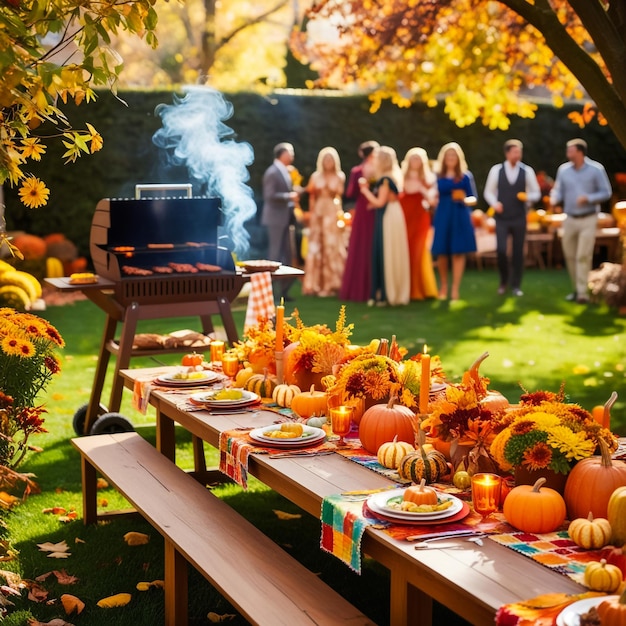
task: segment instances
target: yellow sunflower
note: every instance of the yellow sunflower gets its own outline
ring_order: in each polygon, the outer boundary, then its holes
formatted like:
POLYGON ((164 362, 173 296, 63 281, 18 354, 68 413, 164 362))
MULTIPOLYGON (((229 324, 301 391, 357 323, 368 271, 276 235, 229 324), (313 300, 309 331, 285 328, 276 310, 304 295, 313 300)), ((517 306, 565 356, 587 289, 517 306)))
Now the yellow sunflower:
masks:
POLYGON ((34 355, 36 351, 34 345, 29 341, 21 338, 11 337, 10 336, 4 338, 0 344, 0 346, 5 353, 9 355, 20 356, 18 357, 28 358, 34 355))
POLYGON ((50 193, 49 190, 41 180, 33 176, 29 176, 24 181, 19 191, 20 198, 24 205, 30 208, 37 208, 46 204, 50 193))

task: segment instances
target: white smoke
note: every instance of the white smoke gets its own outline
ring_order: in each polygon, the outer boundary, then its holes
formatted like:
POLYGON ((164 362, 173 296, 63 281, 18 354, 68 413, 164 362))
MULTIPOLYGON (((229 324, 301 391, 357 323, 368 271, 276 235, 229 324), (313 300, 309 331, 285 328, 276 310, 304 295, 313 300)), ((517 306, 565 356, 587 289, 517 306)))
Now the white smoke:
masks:
POLYGON ((234 141, 232 129, 222 122, 233 116, 233 106, 220 92, 208 87, 195 87, 182 97, 174 95, 174 105, 158 105, 155 113, 161 118, 162 126, 153 136, 153 143, 167 152, 173 164, 186 166, 191 177, 207 186, 207 195, 221 199, 224 216, 224 227, 232 242, 234 251, 240 256, 245 255, 249 247, 249 234, 245 228, 244 223, 257 213, 252 190, 246 183, 250 179, 247 167, 254 162, 253 148, 247 143, 234 141))

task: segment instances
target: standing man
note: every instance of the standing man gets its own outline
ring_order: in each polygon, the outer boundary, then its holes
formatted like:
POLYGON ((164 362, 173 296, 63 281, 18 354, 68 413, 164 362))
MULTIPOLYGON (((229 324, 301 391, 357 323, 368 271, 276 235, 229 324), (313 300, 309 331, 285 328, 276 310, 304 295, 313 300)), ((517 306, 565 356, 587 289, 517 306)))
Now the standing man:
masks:
MULTIPOLYGON (((265 172, 263 178, 263 205, 262 222, 267 228, 269 242, 268 253, 269 259, 288 265, 292 263, 292 253, 289 226, 295 223, 294 211, 295 203, 299 196, 298 192, 293 189, 293 184, 287 167, 292 164, 295 156, 294 147, 289 143, 280 143, 274 147, 274 162, 265 172)), ((287 295, 292 282, 286 282, 282 283, 282 296, 287 301, 293 300, 287 295)))
POLYGON ((566 142, 566 157, 568 161, 559 167, 550 199, 552 206, 562 204, 566 217, 563 227, 562 246, 567 268, 575 291, 565 298, 580 303, 588 303, 588 275, 591 270, 597 225, 597 214, 600 209, 600 203, 607 201, 611 197, 612 189, 604 167, 599 163, 587 157, 587 143, 582 139, 577 138, 566 142))
POLYGON ((509 284, 509 267, 511 263, 510 281, 511 291, 514 296, 522 296, 521 284, 524 265, 524 247, 526 232, 526 208, 528 203, 533 203, 541 199, 541 193, 534 170, 527 165, 521 162, 523 146, 520 140, 512 139, 505 142, 504 147, 505 161, 492 167, 488 175, 484 190, 484 198, 495 211, 497 251, 497 259, 500 278, 498 293, 503 296, 509 284), (509 234, 512 238, 512 258, 510 264, 507 252, 509 234))

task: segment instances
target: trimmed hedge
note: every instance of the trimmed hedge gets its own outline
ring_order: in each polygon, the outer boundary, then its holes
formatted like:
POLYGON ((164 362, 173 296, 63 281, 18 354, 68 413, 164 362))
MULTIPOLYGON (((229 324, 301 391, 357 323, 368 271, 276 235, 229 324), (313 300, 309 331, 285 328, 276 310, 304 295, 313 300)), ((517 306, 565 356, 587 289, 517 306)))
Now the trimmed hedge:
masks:
MULTIPOLYGON (((226 123, 234 130, 237 141, 248 141, 255 150, 255 162, 250 169, 250 182, 260 207, 262 173, 271 162, 273 145, 281 141, 292 141, 296 150, 296 164, 306 180, 314 168, 318 151, 327 144, 338 148, 346 173, 357 161, 356 148, 362 140, 373 139, 395 147, 400 159, 411 146, 422 145, 434 159, 441 145, 452 140, 458 141, 464 149, 480 192, 490 166, 502 159, 502 143, 515 136, 525 143, 524 161, 552 176, 564 159, 565 141, 580 135, 588 141, 590 156, 602 162, 611 176, 617 171, 626 171, 626 153, 609 129, 593 123, 581 131, 567 119, 567 112, 581 108, 575 104, 559 109, 541 104, 534 120, 513 119, 509 131, 491 131, 479 123, 460 130, 446 117, 442 106, 432 109, 420 104, 404 110, 385 102, 377 114, 369 114, 369 103, 366 97, 317 95, 305 92, 271 94, 239 93, 227 95, 234 106, 234 117, 226 123)), ((81 107, 67 106, 65 110, 75 128, 84 127, 85 120, 91 122, 104 137, 104 148, 94 155, 82 157, 77 163, 63 166, 60 147, 51 147, 43 162, 31 168, 34 173, 44 179, 52 191, 48 207, 34 210, 23 207, 14 188, 5 190, 7 228, 42 235, 60 231, 77 244, 81 255, 88 255, 90 226, 96 203, 101 197, 133 197, 135 183, 188 182, 185 168, 168 166, 162 153, 152 143, 152 135, 161 125, 154 111, 159 103, 171 104, 173 93, 168 91, 132 91, 118 94, 125 104, 107 92, 101 92, 96 103, 81 107)), ((254 248, 262 247, 262 240, 256 240, 254 248)))

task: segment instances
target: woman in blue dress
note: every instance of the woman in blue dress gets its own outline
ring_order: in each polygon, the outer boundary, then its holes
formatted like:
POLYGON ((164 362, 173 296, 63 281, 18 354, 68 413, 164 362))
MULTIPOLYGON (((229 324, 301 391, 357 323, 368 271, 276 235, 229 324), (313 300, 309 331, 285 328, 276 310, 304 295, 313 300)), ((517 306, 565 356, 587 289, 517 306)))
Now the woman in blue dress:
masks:
POLYGON ((434 235, 431 253, 437 260, 440 282, 439 299, 448 299, 448 282, 449 256, 452 260, 452 284, 450 294, 451 300, 459 300, 460 287, 466 263, 466 253, 476 252, 476 241, 470 215, 472 206, 476 203, 476 191, 473 177, 468 170, 464 154, 460 146, 456 142, 445 144, 441 149, 437 161, 439 201, 433 221, 434 235))

